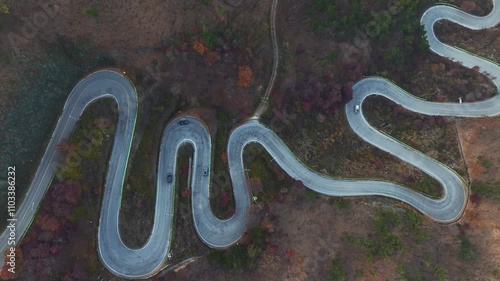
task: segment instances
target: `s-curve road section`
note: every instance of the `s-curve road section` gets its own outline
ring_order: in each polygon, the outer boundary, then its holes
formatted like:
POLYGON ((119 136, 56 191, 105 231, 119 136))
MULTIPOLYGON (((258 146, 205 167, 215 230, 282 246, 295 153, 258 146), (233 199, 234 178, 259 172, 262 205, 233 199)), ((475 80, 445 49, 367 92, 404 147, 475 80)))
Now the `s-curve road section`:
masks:
MULTIPOLYGON (((418 99, 383 78, 369 78, 359 81, 354 87, 354 98, 346 107, 347 118, 352 129, 363 139, 424 171, 440 182, 444 189, 443 198, 433 199, 397 184, 380 181, 334 179, 316 172, 305 166, 273 131, 254 118, 233 129, 227 147, 230 175, 234 190, 236 211, 231 218, 221 220, 214 216, 210 207, 210 175, 211 161, 211 139, 206 126, 197 118, 190 116, 176 118, 166 126, 160 145, 156 190, 155 210, 152 231, 148 240, 141 248, 133 249, 124 244, 119 233, 119 220, 123 185, 128 163, 137 114, 137 98, 134 86, 127 78, 115 71, 101 70, 86 77, 77 84, 67 99, 64 109, 23 202, 17 212, 17 243, 23 237, 34 218, 34 206, 39 206, 59 165, 60 155, 56 148, 58 144, 68 139, 78 119, 89 104, 100 98, 113 98, 118 106, 118 122, 106 177, 98 230, 98 254, 105 267, 115 275, 127 278, 145 278, 154 275, 166 266, 172 235, 172 223, 175 212, 174 203, 176 161, 180 145, 192 145, 194 152, 191 183, 193 220, 200 239, 210 247, 221 249, 236 243, 245 231, 250 207, 250 192, 246 183, 243 162, 243 151, 247 144, 254 142, 260 144, 287 174, 314 191, 331 196, 364 196, 375 195, 388 197, 405 202, 435 220, 442 222, 453 222, 462 216, 467 200, 467 190, 462 180, 455 172, 444 165, 374 129, 365 120, 361 104, 368 95, 381 95, 392 100, 408 109, 422 114, 469 117, 492 116, 500 113, 500 101, 498 96, 482 102, 458 104, 429 102, 418 99)), ((447 19, 473 29, 492 27, 500 21, 498 0, 494 0, 494 10, 487 17, 475 17, 448 6, 437 6, 426 11, 422 17, 431 49, 439 55, 459 61, 468 67, 476 66, 497 78, 500 74, 498 65, 441 43, 434 35, 433 26, 438 20, 447 19)), ((9 233, 7 229, 0 237, 1 248, 6 249, 9 233)), ((498 89, 498 81, 495 77, 493 81, 498 89)))
MULTIPOLYGON (((437 199, 433 199, 407 191, 403 194, 399 194, 397 199, 408 203, 437 221, 448 222, 457 220, 463 213, 467 200, 467 190, 462 179, 456 172, 435 160, 396 140, 378 131, 369 125, 363 114, 362 104, 366 97, 373 95, 378 95, 387 98, 411 111, 426 115, 439 116, 474 117, 494 116, 500 114, 500 95, 487 100, 473 103, 447 103, 429 102, 418 98, 410 94, 389 81, 379 77, 374 77, 361 80, 353 86, 354 98, 346 106, 345 110, 350 127, 365 141, 383 150, 420 169, 437 180, 444 187, 444 197, 437 199)), ((429 9, 422 15, 421 22, 425 28, 428 42, 431 50, 439 55, 456 61, 470 68, 479 67, 479 70, 490 75, 495 86, 499 89, 500 68, 498 64, 468 53, 445 44, 439 41, 434 32, 434 24, 441 20, 449 20, 471 29, 477 30, 494 27, 500 22, 500 0, 494 0, 492 12, 484 17, 477 17, 448 6, 435 6, 429 9)), ((386 184, 378 184, 376 189, 394 194, 389 190, 393 188, 386 184)))

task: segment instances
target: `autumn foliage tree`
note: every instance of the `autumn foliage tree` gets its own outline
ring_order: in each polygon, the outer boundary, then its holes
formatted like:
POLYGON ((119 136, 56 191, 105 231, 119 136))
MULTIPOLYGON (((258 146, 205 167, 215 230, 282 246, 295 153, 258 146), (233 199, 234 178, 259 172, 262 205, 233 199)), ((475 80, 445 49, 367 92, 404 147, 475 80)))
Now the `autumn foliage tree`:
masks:
POLYGON ((6 263, 10 261, 10 258, 6 255, 10 253, 10 249, 7 249, 4 254, 5 258, 4 259, 5 265, 1 268, 0 273, 0 279, 3 280, 13 280, 17 278, 18 273, 21 269, 21 267, 23 263, 23 255, 21 250, 18 246, 15 249, 16 262, 16 266, 15 273, 9 271, 10 265, 6 263))
POLYGON ((247 88, 251 86, 253 82, 253 74, 251 68, 248 66, 240 66, 238 70, 238 80, 235 86, 247 88))
POLYGON ((62 182, 52 186, 51 190, 48 192, 48 196, 51 202, 51 206, 44 207, 43 211, 35 223, 40 226, 43 230, 53 231, 57 231, 59 227, 63 226, 70 220, 71 220, 75 210, 76 205, 81 201, 82 195, 82 187, 80 183, 66 182, 62 182))
POLYGON ((347 83, 343 85, 341 91, 342 99, 342 103, 345 104, 352 100, 353 96, 353 90, 352 88, 353 84, 351 83, 347 83))
MULTIPOLYGON (((58 256, 63 250, 64 243, 67 243, 68 237, 75 226, 74 219, 83 196, 83 188, 80 182, 64 181, 53 185, 47 193, 45 202, 50 202, 50 204, 45 204, 41 207, 40 212, 30 230, 22 241, 21 247, 24 254, 24 267, 22 275, 31 276, 30 279, 36 276, 37 280, 43 280, 54 273, 47 270, 54 261, 53 257, 58 256)), ((74 281, 80 279, 70 279, 74 281)))
POLYGON ((62 182, 64 183, 59 183, 55 185, 51 188, 50 195, 54 200, 67 203, 71 205, 75 205, 79 203, 81 199, 82 194, 81 189, 81 185, 77 183, 62 182))
POLYGON ((0 14, 9 14, 10 12, 9 6, 7 4, 5 0, 0 0, 0 14))
POLYGON ((41 214, 35 222, 36 225, 42 230, 49 231, 53 232, 58 230, 59 229, 61 225, 61 221, 57 218, 48 214, 41 214))
POLYGON ((17 276, 16 274, 9 271, 8 272, 9 267, 8 265, 4 265, 0 272, 0 279, 3 280, 13 280, 17 278, 17 276))
POLYGON ((199 40, 194 40, 192 44, 192 48, 198 53, 201 55, 203 55, 209 51, 208 47, 202 42, 199 40))
POLYGON ((44 231, 56 232, 63 226, 65 225, 72 216, 76 205, 81 201, 81 186, 76 183, 63 182, 53 185, 47 195, 51 202, 51 206, 45 205, 34 224, 44 231))

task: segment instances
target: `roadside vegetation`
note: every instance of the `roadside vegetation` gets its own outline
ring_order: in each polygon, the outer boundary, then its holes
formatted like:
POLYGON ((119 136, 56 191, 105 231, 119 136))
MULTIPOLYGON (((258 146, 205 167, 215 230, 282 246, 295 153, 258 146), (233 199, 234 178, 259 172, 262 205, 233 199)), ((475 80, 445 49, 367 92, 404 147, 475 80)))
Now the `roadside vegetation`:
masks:
MULTIPOLYGON (((447 280, 447 269, 436 260, 428 253, 424 253, 421 259, 416 260, 412 257, 414 249, 421 249, 426 248, 428 243, 432 244, 432 234, 425 231, 422 224, 422 216, 413 210, 409 209, 404 212, 385 209, 376 212, 372 219, 374 232, 368 233, 365 237, 352 234, 346 234, 343 238, 346 242, 355 247, 355 253, 361 253, 361 255, 356 254, 356 259, 362 259, 367 265, 377 263, 381 260, 388 262, 394 261, 397 263, 396 270, 402 280, 447 280)), ((462 245, 458 257, 465 256, 469 258, 472 254, 470 245, 462 245)), ((469 241, 463 236, 459 236, 462 241, 469 241)))
MULTIPOLYGON (((282 194, 292 185, 296 184, 301 186, 301 182, 295 182, 275 163, 270 155, 259 145, 253 144, 249 144, 244 153, 244 163, 248 170, 248 175, 250 183, 250 188, 253 195, 257 197, 257 204, 270 204, 282 201, 282 194)), ((313 200, 318 196, 317 194, 304 187, 306 199, 313 200)))
POLYGON ((5 0, 0 0, 0 14, 9 14, 10 12, 9 6, 8 5, 5 0))
POLYGON ((99 17, 99 13, 96 7, 86 7, 88 8, 84 8, 82 12, 83 12, 84 15, 91 17, 97 18, 99 17))
POLYGON ((460 245, 458 253, 458 258, 462 260, 466 260, 467 261, 472 260, 476 257, 476 253, 474 249, 474 247, 470 240, 464 235, 466 234, 461 234, 457 237, 460 241, 460 245))
POLYGON ((375 218, 372 224, 375 230, 375 234, 366 238, 348 235, 346 238, 347 242, 355 246, 361 247, 365 252, 367 261, 373 261, 373 259, 379 257, 387 259, 403 249, 403 245, 400 239, 394 233, 395 229, 399 229, 402 227, 403 223, 400 216, 396 213, 389 211, 380 211, 375 214, 375 218))
POLYGON ((229 112, 221 109, 216 111, 217 126, 217 130, 214 141, 215 141, 213 159, 212 184, 210 188, 210 192, 211 196, 210 201, 210 205, 214 213, 218 218, 222 219, 230 217, 234 212, 235 205, 232 185, 230 179, 228 163, 226 150, 230 132, 232 125, 240 118, 229 112))
POLYGON ((209 253, 208 258, 209 263, 217 266, 221 266, 227 269, 238 270, 246 270, 256 268, 257 260, 265 249, 266 243, 266 229, 262 226, 258 225, 247 230, 248 240, 244 243, 234 245, 228 249, 223 251, 213 250, 209 253))
POLYGON ((479 156, 477 159, 480 165, 487 169, 492 168, 494 166, 493 163, 484 156, 479 156))
POLYGON ((332 281, 342 281, 346 280, 342 262, 340 259, 334 259, 332 262, 332 267, 330 270, 330 276, 332 281))
POLYGON ((472 191, 479 196, 484 197, 491 198, 496 200, 500 200, 500 181, 498 181, 492 184, 490 183, 480 182, 473 182, 471 186, 472 191))

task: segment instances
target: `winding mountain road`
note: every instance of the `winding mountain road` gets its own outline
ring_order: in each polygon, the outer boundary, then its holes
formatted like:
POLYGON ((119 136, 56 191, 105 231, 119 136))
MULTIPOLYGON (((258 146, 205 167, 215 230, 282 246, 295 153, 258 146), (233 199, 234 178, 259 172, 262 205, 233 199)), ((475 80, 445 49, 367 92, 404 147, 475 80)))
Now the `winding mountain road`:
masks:
MULTIPOLYGON (((235 199, 236 213, 228 220, 220 220, 212 213, 209 200, 210 175, 203 176, 202 169, 211 164, 211 141, 209 132, 204 124, 194 117, 183 117, 172 120, 167 126, 162 137, 159 154, 154 221, 152 232, 146 244, 139 249, 131 249, 124 244, 119 234, 119 218, 123 185, 128 163, 137 114, 137 98, 134 85, 120 73, 105 69, 87 76, 77 84, 69 96, 55 130, 24 200, 17 211, 17 242, 24 235, 32 222, 36 209, 31 206, 39 206, 58 167, 57 161, 60 156, 56 149, 57 144, 68 139, 78 119, 89 104, 98 99, 108 97, 114 99, 118 106, 118 121, 106 179, 98 231, 98 254, 104 266, 115 275, 127 278, 145 278, 155 274, 164 268, 170 248, 173 227, 176 160, 179 147, 184 144, 191 145, 194 151, 192 174, 192 208, 195 228, 202 241, 212 248, 225 248, 237 242, 245 231, 250 205, 250 192, 246 183, 243 161, 243 152, 246 145, 253 142, 260 144, 286 173, 314 191, 331 196, 384 196, 405 202, 435 220, 442 222, 453 222, 460 218, 467 203, 467 189, 461 178, 452 170, 433 159, 381 133, 370 126, 364 117, 361 105, 359 111, 355 110, 356 105, 360 105, 368 95, 381 95, 412 111, 427 115, 436 115, 469 117, 492 116, 500 114, 500 99, 499 95, 482 102, 458 104, 427 102, 413 96, 383 78, 369 78, 359 81, 354 87, 354 98, 346 107, 347 118, 352 129, 366 141, 381 149, 422 170, 440 182, 444 189, 443 198, 433 199, 397 184, 380 181, 334 179, 316 172, 304 165, 275 133, 254 118, 237 127, 231 132, 227 148, 229 166, 235 199), (172 181, 167 180, 169 175, 173 177, 172 181)), ((422 17, 431 49, 439 55, 458 61, 468 67, 476 66, 496 77, 500 75, 498 65, 441 43, 434 35, 433 24, 442 19, 447 19, 472 29, 488 28, 496 25, 500 20, 499 0, 494 0, 494 10, 487 17, 476 17, 447 6, 435 6, 426 11, 422 17)), ((1 249, 7 249, 8 229, 0 237, 1 249)), ((498 78, 493 78, 494 82, 498 89, 498 78)))

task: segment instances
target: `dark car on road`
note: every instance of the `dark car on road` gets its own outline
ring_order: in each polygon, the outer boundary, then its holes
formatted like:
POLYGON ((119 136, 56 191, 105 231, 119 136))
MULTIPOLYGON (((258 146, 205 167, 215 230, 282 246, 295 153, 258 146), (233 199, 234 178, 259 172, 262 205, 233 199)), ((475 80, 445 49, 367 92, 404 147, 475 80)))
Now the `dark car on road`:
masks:
POLYGON ((203 176, 208 176, 208 168, 206 165, 203 169, 203 176))
POLYGON ((188 125, 189 123, 189 121, 187 120, 181 120, 180 122, 179 120, 179 125, 188 125))
POLYGON ((172 174, 168 174, 167 179, 167 183, 172 183, 173 179, 173 178, 172 174))

